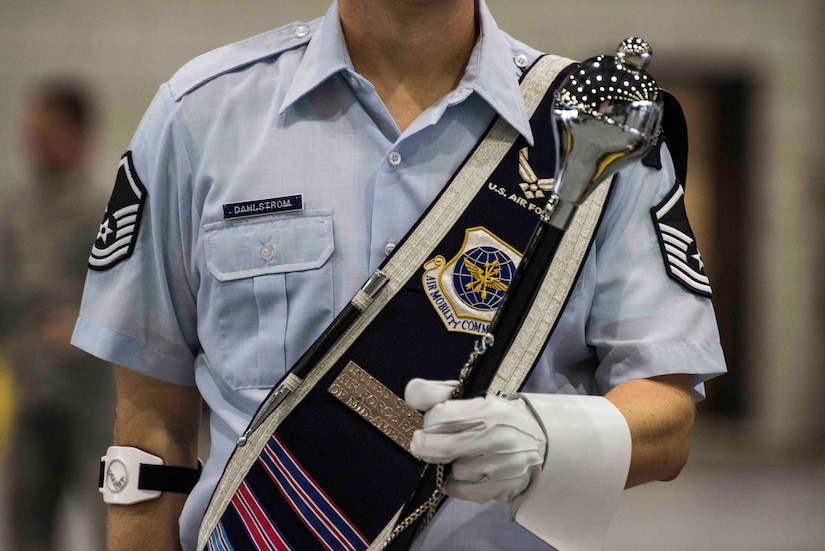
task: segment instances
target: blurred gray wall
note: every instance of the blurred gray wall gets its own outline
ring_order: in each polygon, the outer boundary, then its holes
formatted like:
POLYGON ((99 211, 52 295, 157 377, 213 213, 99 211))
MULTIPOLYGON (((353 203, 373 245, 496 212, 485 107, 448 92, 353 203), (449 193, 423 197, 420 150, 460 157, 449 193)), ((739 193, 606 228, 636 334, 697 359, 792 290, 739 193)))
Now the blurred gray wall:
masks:
MULTIPOLYGON (((754 193, 746 206, 748 240, 743 285, 752 314, 743 324, 750 343, 744 367, 751 412, 740 427, 754 445, 772 452, 811 450, 822 443, 825 413, 820 396, 825 388, 822 315, 823 226, 821 213, 825 200, 821 153, 823 113, 825 3, 820 0, 664 0, 555 2, 547 0, 488 0, 502 28, 538 48, 578 59, 610 52, 623 37, 640 34, 654 45, 655 65, 677 75, 680 63, 696 72, 721 73, 745 70, 757 78, 753 143, 749 143, 754 164, 749 170, 754 193)), ((251 0, 0 0, 0 168, 5 189, 24 181, 24 169, 14 150, 14 129, 17 111, 28 86, 39 77, 56 74, 81 75, 97 89, 105 107, 100 160, 95 169, 102 187, 110 187, 116 165, 154 91, 185 61, 207 50, 295 20, 307 20, 324 14, 328 0, 277 1, 251 0)))

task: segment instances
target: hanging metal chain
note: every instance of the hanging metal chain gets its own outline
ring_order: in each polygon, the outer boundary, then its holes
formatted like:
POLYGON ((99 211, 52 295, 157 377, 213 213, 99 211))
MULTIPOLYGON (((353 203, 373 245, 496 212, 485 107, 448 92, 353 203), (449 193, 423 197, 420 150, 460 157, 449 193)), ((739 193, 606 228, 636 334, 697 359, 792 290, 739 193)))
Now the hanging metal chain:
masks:
POLYGON ((428 525, 432 519, 440 503, 445 497, 443 491, 445 467, 443 464, 435 465, 436 471, 436 487, 433 493, 428 500, 418 507, 402 521, 396 524, 396 525, 380 548, 382 550, 386 549, 393 540, 413 524, 423 515, 427 515, 423 521, 422 528, 428 525))
MULTIPOLYGON (((428 499, 394 527, 380 548, 382 550, 386 549, 393 540, 418 520, 422 515, 426 515, 423 520, 422 529, 431 522, 440 504, 446 496, 443 491, 445 481, 446 466, 442 464, 435 464, 436 478, 435 488, 432 494, 428 499)), ((471 371, 478 357, 484 354, 494 343, 494 337, 491 333, 487 333, 474 344, 474 348, 459 373, 458 384, 451 394, 451 400, 459 397, 464 382, 471 371)))

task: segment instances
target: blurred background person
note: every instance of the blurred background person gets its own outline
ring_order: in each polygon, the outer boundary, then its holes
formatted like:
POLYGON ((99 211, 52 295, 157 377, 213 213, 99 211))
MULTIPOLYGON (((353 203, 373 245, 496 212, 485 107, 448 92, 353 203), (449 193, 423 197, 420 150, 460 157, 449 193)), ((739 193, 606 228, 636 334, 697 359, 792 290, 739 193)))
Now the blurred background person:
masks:
POLYGON ((89 543, 104 542, 106 511, 97 491, 99 457, 111 438, 112 382, 108 370, 102 369, 88 356, 68 345, 74 319, 79 305, 91 237, 96 233, 105 200, 99 197, 87 173, 97 149, 95 101, 89 90, 80 83, 67 78, 42 81, 31 90, 22 106, 17 127, 17 146, 29 169, 28 180, 0 205, 0 351, 13 374, 16 406, 6 464, 6 494, 12 545, 3 549, 34 551, 58 549, 57 530, 67 498, 73 498, 72 519, 86 516, 89 543))

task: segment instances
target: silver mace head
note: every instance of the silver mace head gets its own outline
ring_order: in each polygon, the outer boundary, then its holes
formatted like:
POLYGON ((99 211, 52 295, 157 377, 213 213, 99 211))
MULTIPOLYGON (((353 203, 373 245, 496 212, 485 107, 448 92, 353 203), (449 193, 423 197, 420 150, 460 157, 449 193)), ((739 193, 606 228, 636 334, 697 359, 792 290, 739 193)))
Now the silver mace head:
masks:
POLYGON ((555 191, 560 200, 552 225, 564 228, 576 207, 584 201, 598 184, 632 162, 644 156, 656 142, 663 110, 661 93, 655 81, 645 69, 651 60, 652 50, 649 44, 640 38, 628 38, 619 45, 615 56, 604 55, 584 60, 555 95, 554 117, 558 138, 558 157, 555 191))

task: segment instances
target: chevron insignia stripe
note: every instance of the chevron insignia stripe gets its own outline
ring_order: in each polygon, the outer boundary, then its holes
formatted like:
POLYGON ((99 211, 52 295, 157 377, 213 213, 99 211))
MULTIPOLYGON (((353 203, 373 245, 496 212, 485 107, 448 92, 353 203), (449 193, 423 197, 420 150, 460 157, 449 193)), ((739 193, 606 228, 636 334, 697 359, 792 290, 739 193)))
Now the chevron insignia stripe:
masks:
POLYGON ((671 278, 687 290, 702 296, 711 297, 712 291, 709 280, 704 270, 704 264, 697 246, 696 240, 688 221, 684 201, 684 189, 681 184, 677 182, 661 203, 651 209, 652 216, 663 256, 666 271, 671 278))

